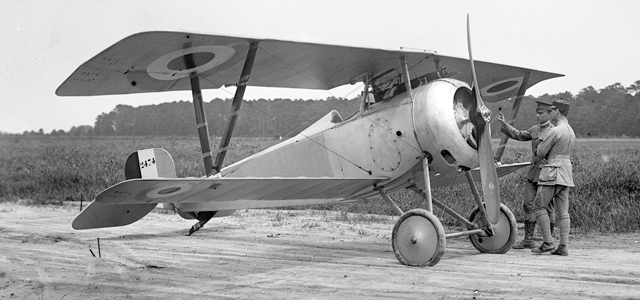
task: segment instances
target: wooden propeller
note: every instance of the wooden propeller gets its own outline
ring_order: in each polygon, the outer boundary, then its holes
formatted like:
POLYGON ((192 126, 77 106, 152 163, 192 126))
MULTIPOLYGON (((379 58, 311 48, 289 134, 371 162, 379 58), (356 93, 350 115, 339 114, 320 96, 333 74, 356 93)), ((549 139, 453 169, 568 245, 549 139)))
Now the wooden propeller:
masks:
POLYGON ((491 136, 490 121, 491 112, 485 105, 482 99, 480 90, 478 83, 472 54, 471 39, 469 15, 467 15, 467 37, 469 56, 473 79, 473 95, 476 99, 475 104, 475 112, 470 112, 471 121, 477 129, 478 149, 478 156, 482 186, 483 197, 488 219, 494 226, 499 221, 500 206, 500 192, 498 179, 491 141, 491 136))

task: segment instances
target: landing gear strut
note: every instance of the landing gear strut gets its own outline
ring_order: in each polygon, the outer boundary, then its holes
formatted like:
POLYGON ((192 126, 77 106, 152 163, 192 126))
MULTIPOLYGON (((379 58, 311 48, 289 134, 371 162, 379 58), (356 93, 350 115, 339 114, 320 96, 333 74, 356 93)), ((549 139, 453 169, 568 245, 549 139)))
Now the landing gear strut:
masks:
POLYGON ((197 231, 201 228, 214 216, 216 212, 214 211, 204 211, 206 212, 201 212, 195 213, 196 217, 199 221, 191 227, 188 234, 186 235, 189 236, 193 234, 193 233, 197 231))
MULTIPOLYGON (((432 212, 422 209, 414 209, 403 213, 394 201, 387 196, 382 187, 378 191, 400 217, 394 227, 392 234, 392 247, 395 255, 399 262, 408 266, 432 266, 438 263, 443 256, 446 245, 446 239, 455 237, 468 236, 473 246, 481 253, 503 254, 509 251, 515 242, 517 229, 515 217, 506 205, 500 203, 500 211, 497 223, 491 224, 488 220, 484 206, 476 192, 474 196, 480 205, 473 210, 468 219, 454 211, 435 199, 430 199, 433 205, 440 208, 446 213, 457 220, 469 230, 446 234, 440 221, 432 212)), ((419 188, 413 186, 409 188, 427 200, 427 195, 419 188)))

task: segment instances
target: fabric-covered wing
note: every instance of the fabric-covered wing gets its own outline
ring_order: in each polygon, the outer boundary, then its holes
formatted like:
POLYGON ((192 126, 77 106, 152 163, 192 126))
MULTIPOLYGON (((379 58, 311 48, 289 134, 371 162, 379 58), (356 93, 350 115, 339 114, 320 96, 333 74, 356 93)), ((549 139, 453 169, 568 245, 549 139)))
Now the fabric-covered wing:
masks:
POLYGON ((133 223, 145 216, 157 206, 155 203, 145 204, 109 205, 95 201, 88 206, 76 217, 72 223, 72 228, 77 230, 82 229, 102 228, 106 227, 125 226, 133 223))
POLYGON ((332 199, 339 200, 347 198, 356 193, 386 179, 385 177, 361 178, 320 178, 299 177, 295 178, 211 178, 193 179, 183 178, 159 179, 135 179, 124 181, 105 190, 96 196, 95 202, 107 204, 128 204, 169 203, 226 202, 240 200, 258 201, 271 200, 280 200, 284 201, 314 199, 332 199))
MULTIPOLYGON (((436 71, 435 60, 455 78, 467 82, 472 81, 468 59, 444 56, 432 53, 418 51, 388 50, 239 37, 234 37, 177 32, 161 32, 157 31, 134 34, 118 42, 81 65, 55 92, 60 96, 88 96, 186 90, 190 90, 189 74, 195 71, 201 76, 201 89, 214 89, 237 83, 250 43, 258 43, 258 50, 248 85, 253 86, 318 89, 328 89, 362 80, 364 74, 383 80, 397 77, 400 72, 400 58, 405 56, 412 79, 436 71), (193 61, 195 67, 187 68, 187 60, 193 61)), ((490 102, 502 100, 514 95, 523 81, 525 74, 530 73, 528 88, 541 81, 563 75, 516 67, 478 61, 476 67, 484 100, 490 102)))
MULTIPOLYGON (((465 173, 458 173, 460 174, 445 176, 439 175, 431 176, 431 185, 433 188, 438 187, 449 186, 463 183, 467 183, 467 179, 465 173)), ((531 164, 528 162, 521 163, 517 163, 505 165, 497 166, 496 169, 498 177, 502 177, 511 173, 521 168, 529 166, 531 164)), ((480 181, 480 173, 478 168, 477 168, 473 170, 472 169, 471 173, 475 181, 480 181)))

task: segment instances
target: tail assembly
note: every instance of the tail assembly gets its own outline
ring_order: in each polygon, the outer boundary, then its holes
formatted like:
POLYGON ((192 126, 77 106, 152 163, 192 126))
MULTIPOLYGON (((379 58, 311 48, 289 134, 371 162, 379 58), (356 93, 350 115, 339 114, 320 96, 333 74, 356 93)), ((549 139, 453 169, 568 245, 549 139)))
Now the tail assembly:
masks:
MULTIPOLYGON (((94 201, 76 217, 71 226, 76 230, 85 229, 90 229, 121 226, 129 225, 139 220, 150 212, 156 207, 156 203, 150 204, 105 204, 94 201)), ((163 149, 156 148, 137 151, 131 154, 128 158, 125 165, 125 176, 126 180, 138 178, 175 178, 176 174, 173 160, 167 151, 163 149)))

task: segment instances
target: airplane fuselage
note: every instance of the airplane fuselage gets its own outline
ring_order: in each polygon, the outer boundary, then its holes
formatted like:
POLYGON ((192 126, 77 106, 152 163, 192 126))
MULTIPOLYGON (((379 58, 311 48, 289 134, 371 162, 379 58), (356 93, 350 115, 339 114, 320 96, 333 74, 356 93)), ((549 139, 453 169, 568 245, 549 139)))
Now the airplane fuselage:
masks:
MULTIPOLYGON (((469 90, 465 83, 451 79, 441 79, 413 89, 412 96, 403 93, 386 100, 372 104, 367 110, 360 111, 345 121, 334 110, 296 136, 222 169, 219 176, 232 178, 259 177, 387 177, 387 181, 380 183, 388 193, 414 185, 424 187, 422 160, 429 156, 430 175, 455 173, 477 167, 477 154, 475 149, 468 144, 460 126, 456 122, 456 100, 455 95, 458 90, 469 90)), ((216 202, 182 204, 177 207, 184 210, 215 210, 216 202)), ((365 198, 377 194, 373 187, 368 187, 347 199, 365 198)), ((314 204, 332 202, 336 200, 320 199, 316 201, 305 200, 304 204, 314 204)), ((273 207, 273 203, 262 203, 273 207)))

